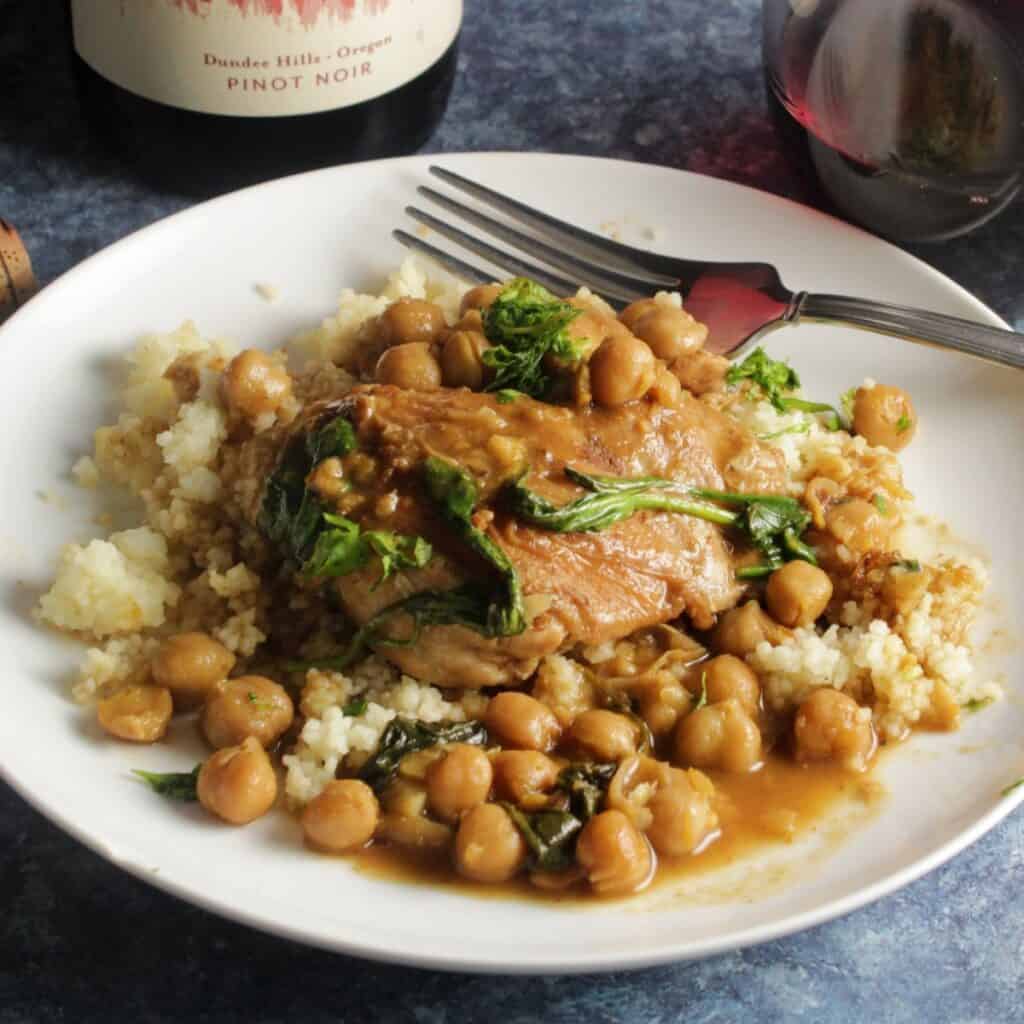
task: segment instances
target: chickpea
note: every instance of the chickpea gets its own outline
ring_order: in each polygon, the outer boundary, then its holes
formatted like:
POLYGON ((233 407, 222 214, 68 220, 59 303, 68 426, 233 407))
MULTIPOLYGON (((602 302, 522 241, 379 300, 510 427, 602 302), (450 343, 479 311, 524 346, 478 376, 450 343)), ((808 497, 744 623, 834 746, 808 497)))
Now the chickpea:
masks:
POLYGON ((146 685, 136 685, 126 687, 110 697, 100 701, 97 706, 97 718, 100 725, 109 733, 117 738, 140 743, 153 743, 164 735, 172 715, 173 705, 170 691, 166 688, 146 685))
POLYGON ((666 367, 659 366, 656 371, 654 381, 648 393, 651 398, 662 406, 672 406, 678 404, 682 393, 682 386, 678 378, 666 367))
POLYGON ((929 586, 929 573, 912 563, 898 563, 889 567, 882 582, 880 593, 883 602, 892 610, 901 614, 907 614, 917 607, 929 586))
POLYGON ((239 825, 247 824, 266 813, 274 803, 277 793, 277 781, 273 767, 266 752, 255 738, 246 738, 239 746, 226 747, 215 752, 207 759, 200 770, 197 782, 197 793, 200 804, 206 809, 228 823, 239 825))
POLYGON ((732 365, 727 358, 704 350, 699 349, 689 354, 685 355, 672 364, 671 370, 678 378, 683 388, 697 396, 724 390, 726 375, 732 365))
POLYGON ((681 356, 700 348, 707 336, 707 328, 697 322, 682 309, 653 299, 647 299, 631 303, 620 315, 620 320, 637 337, 647 343, 656 357, 670 363, 681 356))
POLYGON ((220 392, 223 403, 230 412, 248 419, 255 419, 266 414, 275 412, 292 396, 292 381, 285 368, 265 353, 254 349, 247 349, 238 354, 228 365, 220 380, 220 392))
POLYGON ((469 289, 463 296, 460 305, 460 315, 464 315, 471 310, 484 310, 495 301, 504 289, 504 285, 494 283, 485 285, 479 285, 469 289))
POLYGON ((794 725, 795 751, 796 760, 803 762, 833 760, 851 770, 864 771, 876 747, 876 739, 869 711, 862 709, 851 697, 829 686, 824 686, 812 692, 799 706, 794 725))
POLYGON ((616 407, 644 396, 654 383, 657 363, 651 350, 644 342, 627 334, 607 337, 593 354, 589 362, 590 388, 596 402, 607 407, 616 407))
POLYGON ((637 746, 637 728, 634 722, 623 715, 603 709, 586 710, 574 720, 568 734, 570 740, 587 754, 602 762, 617 762, 635 753, 637 746))
POLYGON ((200 632, 187 632, 170 637, 162 644, 152 662, 152 674, 156 683, 170 690, 177 709, 187 709, 200 706, 216 685, 227 678, 236 661, 234 654, 207 634, 200 632))
POLYGON ((527 849, 519 830, 502 807, 492 803, 481 803, 468 811, 461 819, 455 841, 455 862, 458 873, 471 880, 486 883, 499 883, 511 879, 521 868, 526 861, 527 849))
POLYGON ((766 615, 755 600, 751 600, 742 606, 729 611, 719 621, 712 635, 711 642, 715 651, 742 657, 756 649, 761 642, 766 641, 777 645, 789 636, 789 632, 766 615))
POLYGON ((917 417, 909 394, 899 387, 877 384, 871 388, 859 387, 854 395, 853 420, 853 430, 873 446, 883 446, 895 451, 900 451, 912 441, 917 429, 917 417))
POLYGON ((559 767, 553 760, 541 752, 532 750, 510 750, 499 753, 494 761, 494 776, 496 789, 503 798, 519 804, 532 795, 549 791, 556 783, 559 773, 559 767))
POLYGON ((625 814, 617 810, 607 810, 596 815, 586 824, 580 834, 576 850, 576 859, 585 872, 590 883, 597 892, 604 895, 622 895, 636 891, 648 881, 653 872, 653 855, 647 842, 625 814))
POLYGON ((559 721, 548 706, 535 698, 517 691, 504 691, 491 698, 487 706, 484 718, 485 724, 504 746, 522 749, 547 752, 553 749, 558 742, 561 732, 559 721))
POLYGON ((816 476, 807 483, 804 493, 804 502, 811 513, 813 525, 819 529, 824 529, 826 525, 826 516, 829 506, 842 497, 843 489, 841 485, 828 477, 816 476))
POLYGON ((484 335, 483 317, 479 309, 470 309, 463 314, 453 327, 453 330, 466 331, 484 335))
POLYGON ((427 800, 425 788, 416 782, 405 778, 399 777, 388 784, 381 797, 381 809, 388 814, 398 817, 420 817, 425 813, 427 800))
POLYGON ((271 746, 291 726, 294 715, 293 702, 284 688, 267 678, 260 676, 242 676, 226 681, 218 687, 204 705, 200 720, 201 730, 212 747, 221 748, 235 745, 252 736, 265 747, 271 746))
POLYGON ((581 300, 573 298, 568 300, 568 304, 581 311, 567 326, 566 332, 579 356, 585 361, 596 351, 605 340, 611 337, 630 337, 628 330, 616 320, 597 311, 581 300))
POLYGON ((491 763, 485 752, 479 747, 466 744, 452 744, 444 755, 429 766, 426 773, 427 796, 430 809, 441 819, 449 822, 456 821, 462 813, 486 801, 493 781, 493 771, 491 763))
POLYGON ((759 729, 737 699, 730 699, 721 703, 704 706, 681 720, 674 735, 674 752, 678 763, 702 769, 718 769, 736 773, 752 771, 762 760, 762 741, 759 729))
POLYGON ((478 391, 485 381, 487 370, 482 359, 482 354, 490 345, 484 335, 477 332, 458 330, 448 335, 443 344, 440 359, 440 363, 444 384, 448 387, 465 387, 478 391))
POLYGON ((307 485, 320 496, 330 501, 339 498, 351 487, 345 477, 345 467, 340 457, 330 456, 317 464, 307 478, 307 485))
POLYGON ((431 349, 430 345, 422 342, 409 342, 386 349, 378 359, 375 370, 375 377, 378 382, 413 391, 429 391, 438 390, 442 384, 441 368, 431 349))
POLYGON ((787 563, 771 574, 766 588, 765 601, 769 612, 779 623, 790 628, 809 626, 823 614, 832 596, 833 586, 831 579, 823 570, 803 560, 795 560, 787 563))
POLYGON ((380 811, 377 799, 372 790, 364 782, 353 779, 332 780, 304 809, 300 818, 306 840, 316 848, 333 853, 344 853, 354 851, 362 847, 371 839, 378 824, 380 811))
POLYGON ((435 304, 421 299, 403 298, 391 304, 380 316, 377 322, 377 332, 378 340, 385 348, 409 343, 430 343, 437 340, 446 326, 443 311, 435 304))
POLYGON ((652 820, 645 833, 659 855, 681 857, 694 851, 718 826, 718 817, 713 809, 709 795, 694 788, 684 772, 673 768, 665 783, 659 786, 647 805, 652 820))
POLYGON ((734 698, 752 718, 757 714, 761 703, 761 692, 758 678, 754 672, 742 659, 730 654, 723 654, 711 659, 699 667, 706 690, 708 703, 715 704, 734 698))
POLYGON ((875 550, 885 549, 889 538, 890 528, 885 518, 871 502, 858 498, 852 498, 829 507, 826 517, 827 529, 835 539, 857 554, 875 550))
POLYGON ((656 683, 652 686, 640 692, 638 713, 656 738, 672 731, 679 717, 690 709, 692 701, 689 691, 677 680, 667 672, 656 683))

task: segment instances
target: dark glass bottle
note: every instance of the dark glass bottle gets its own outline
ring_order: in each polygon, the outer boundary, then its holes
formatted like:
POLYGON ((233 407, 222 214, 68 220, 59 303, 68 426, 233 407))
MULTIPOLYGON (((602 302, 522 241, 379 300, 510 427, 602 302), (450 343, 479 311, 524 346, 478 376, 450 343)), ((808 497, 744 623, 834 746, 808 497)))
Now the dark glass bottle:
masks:
POLYGON ((311 168, 412 152, 428 139, 444 112, 455 73, 462 0, 431 0, 430 4, 405 0, 166 0, 162 5, 123 4, 118 0, 71 0, 74 59, 84 110, 92 126, 139 174, 161 186, 198 195, 211 194, 311 168))

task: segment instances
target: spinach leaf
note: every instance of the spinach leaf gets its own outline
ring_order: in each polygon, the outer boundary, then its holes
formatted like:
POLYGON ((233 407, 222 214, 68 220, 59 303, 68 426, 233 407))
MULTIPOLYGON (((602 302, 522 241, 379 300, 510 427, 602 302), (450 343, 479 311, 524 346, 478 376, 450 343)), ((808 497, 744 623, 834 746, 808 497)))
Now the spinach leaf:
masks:
POLYGON ((318 534, 312 554, 302 567, 303 575, 317 577, 337 577, 349 574, 363 567, 373 554, 381 559, 381 574, 374 589, 400 570, 425 567, 432 556, 432 546, 423 538, 404 535, 386 531, 361 531, 359 524, 344 517, 323 512, 323 521, 331 527, 318 534))
POLYGON ((168 798, 185 802, 193 802, 198 800, 197 791, 197 780, 202 766, 200 763, 189 773, 154 773, 141 770, 133 770, 133 773, 141 779, 157 794, 168 798))
POLYGON ((459 743, 486 745, 489 736, 483 724, 478 721, 449 724, 441 723, 435 724, 399 717, 390 722, 382 735, 376 752, 360 769, 359 778, 370 786, 375 792, 380 793, 393 778, 403 757, 438 744, 459 743))
POLYGON ((332 528, 322 530, 317 536, 312 553, 302 566, 302 574, 306 576, 331 577, 343 576, 362 568, 366 561, 368 553, 358 524, 344 517, 324 512, 321 519, 332 528))
POLYGON ((765 397, 776 406, 783 393, 798 389, 801 383, 797 371, 784 362, 771 359, 762 348, 758 347, 740 363, 734 365, 727 371, 725 380, 728 385, 733 387, 743 380, 749 380, 760 388, 765 397))
POLYGON ((259 527, 271 542, 278 546, 285 556, 301 565, 307 561, 314 549, 317 537, 323 527, 323 515, 327 511, 321 502, 306 485, 306 479, 313 468, 325 459, 333 456, 342 457, 356 449, 355 429, 342 414, 312 429, 291 439, 286 446, 276 467, 266 484, 258 518, 259 527))
POLYGON ((643 509, 651 509, 691 515, 725 525, 731 525, 736 517, 731 513, 716 506, 691 500, 678 495, 662 493, 667 488, 674 486, 672 481, 652 477, 631 479, 594 476, 566 467, 566 475, 590 492, 560 507, 528 489, 520 478, 507 484, 505 498, 512 513, 527 523, 552 532, 599 532, 643 509))
POLYGON ((513 514, 534 526, 555 532, 593 532, 603 530, 644 508, 690 515, 738 530, 765 555, 762 565, 741 569, 738 574, 741 578, 752 578, 768 574, 788 559, 795 558, 817 564, 814 552, 800 538, 811 522, 810 514, 794 498, 771 495, 746 494, 703 489, 691 489, 686 497, 664 492, 674 485, 672 481, 654 477, 624 478, 590 475, 566 466, 566 475, 590 492, 560 507, 529 490, 519 478, 506 487, 506 500, 513 514))
POLYGON ((533 867, 542 871, 561 872, 572 866, 576 839, 583 826, 583 821, 568 811, 548 810, 526 813, 509 803, 501 803, 503 807, 519 830, 530 852, 530 860, 533 867))
POLYGON ((842 427, 842 417, 836 408, 826 403, 814 402, 794 397, 783 397, 772 403, 782 412, 797 411, 814 414, 819 413, 826 414, 823 421, 824 426, 831 431, 839 431, 842 427))
POLYGON ((342 711, 343 716, 348 717, 360 717, 365 713, 368 707, 368 702, 366 698, 359 697, 353 699, 343 706, 342 711))
POLYGON ((774 440, 782 436, 808 433, 810 429, 810 422, 806 420, 785 428, 772 432, 757 435, 759 440, 766 441, 774 440))
POLYGON ((824 424, 831 431, 839 430, 842 426, 841 414, 833 406, 790 396, 783 394, 800 388, 800 378, 796 371, 785 362, 771 359, 760 346, 740 363, 731 367, 726 375, 726 384, 736 386, 741 380, 748 380, 759 388, 763 395, 780 412, 798 411, 809 413, 826 413, 824 424))
POLYGON ((582 311, 558 299, 537 283, 525 278, 517 278, 508 283, 502 292, 483 314, 484 333, 491 345, 482 355, 483 363, 494 372, 486 390, 494 392, 518 391, 536 398, 543 398, 550 392, 552 381, 543 364, 548 353, 569 361, 579 358, 579 351, 565 328, 580 315, 582 311))
POLYGON ((582 762, 568 765, 560 774, 555 786, 568 797, 568 809, 550 808, 528 813, 509 803, 501 804, 521 833, 530 852, 530 862, 534 869, 552 872, 564 871, 573 865, 576 840, 586 822, 600 811, 608 787, 617 769, 616 764, 582 762))
POLYGON ((417 642, 423 629, 433 625, 462 625, 488 637, 508 635, 498 631, 503 627, 503 617, 493 614, 493 590, 480 584, 470 583, 448 591, 421 591, 383 609, 356 631, 345 651, 339 655, 302 661, 290 661, 286 663, 287 670, 304 672, 313 668, 331 671, 345 671, 376 646, 408 647, 417 642), (413 628, 407 638, 397 639, 384 637, 381 630, 392 618, 401 614, 409 615, 413 628))
POLYGON ((569 810, 584 824, 599 811, 609 785, 617 769, 618 765, 611 763, 594 763, 584 762, 571 764, 562 770, 556 783, 556 787, 566 793, 569 799, 569 810))
MULTIPOLYGON (((456 464, 433 455, 424 462, 426 488, 447 522, 465 544, 495 570, 501 580, 500 589, 487 600, 485 613, 474 612, 472 616, 459 618, 463 625, 483 620, 487 636, 507 636, 522 633, 526 628, 523 600, 518 574, 504 550, 473 524, 472 517, 478 498, 477 486, 470 474, 456 464)), ((459 588, 465 592, 475 593, 477 588, 459 588)), ((435 596, 444 603, 444 594, 435 596)))
POLYGON ((762 565, 740 569, 737 574, 741 578, 755 578, 769 574, 790 559, 800 559, 816 566, 817 560, 812 549, 800 539, 811 522, 810 515, 795 498, 779 496, 724 492, 708 489, 696 489, 693 493, 699 497, 731 506, 737 510, 732 526, 745 536, 765 556, 762 565))
POLYGON ((387 531, 368 531, 362 536, 369 549, 381 559, 381 577, 374 586, 378 586, 394 574, 403 570, 424 568, 430 560, 433 553, 432 546, 422 537, 405 535, 387 531))

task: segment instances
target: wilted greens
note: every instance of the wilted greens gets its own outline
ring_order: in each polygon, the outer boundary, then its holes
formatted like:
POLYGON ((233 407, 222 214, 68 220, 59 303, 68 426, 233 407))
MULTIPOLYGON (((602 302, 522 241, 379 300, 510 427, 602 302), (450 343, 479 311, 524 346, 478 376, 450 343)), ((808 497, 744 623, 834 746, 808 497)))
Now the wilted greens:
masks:
POLYGON ((571 764, 562 770, 556 784, 556 788, 567 794, 569 801, 569 810, 584 824, 599 811, 609 784, 617 769, 617 765, 613 763, 596 763, 584 762, 571 764))
POLYGON ((535 869, 552 872, 564 871, 573 865, 575 842, 583 825, 580 819, 568 811, 554 810, 542 810, 530 813, 526 813, 508 802, 502 805, 519 830, 530 852, 530 863, 535 869))
POLYGON ((505 496, 509 509, 520 519, 534 526, 555 532, 596 532, 605 529, 643 509, 651 509, 692 515, 729 526, 734 520, 732 514, 713 505, 693 501, 675 494, 664 493, 665 489, 676 486, 673 481, 654 477, 628 479, 591 475, 566 467, 566 476, 590 492, 559 508, 526 487, 522 478, 507 485, 505 496))
POLYGON ((329 457, 343 457, 356 449, 355 430, 344 416, 337 416, 320 426, 294 437, 285 448, 280 460, 267 482, 258 518, 258 524, 268 539, 276 545, 286 557, 300 565, 304 565, 314 550, 319 533, 325 528, 324 516, 329 511, 306 484, 306 479, 315 466, 329 457))
POLYGON ((817 565, 815 553, 800 537, 811 523, 810 515, 795 498, 779 496, 721 492, 709 489, 697 489, 693 493, 699 497, 722 503, 734 509, 736 517, 731 525, 761 551, 763 558, 761 565, 740 569, 737 574, 741 578, 753 578, 768 575, 788 560, 798 559, 817 565))
POLYGON ((785 395, 800 388, 800 378, 796 371, 785 362, 771 359, 760 346, 740 363, 731 367, 726 375, 726 383, 732 387, 744 380, 748 380, 760 389, 765 398, 780 412, 798 411, 808 413, 825 413, 824 425, 831 430, 839 430, 842 426, 841 414, 833 406, 785 395))
POLYGON ((156 773, 133 769, 133 773, 141 779, 156 793, 167 798, 185 802, 193 802, 197 800, 197 783, 201 765, 197 765, 190 773, 156 773))
POLYGON ((603 530, 643 509, 650 509, 690 515, 737 530, 764 555, 762 565, 741 569, 739 576, 747 578, 768 574, 788 559, 801 559, 816 565, 815 554, 800 538, 810 523, 810 515, 796 499, 780 496, 724 492, 708 489, 690 489, 687 496, 665 492, 667 488, 678 486, 673 481, 654 477, 620 478, 587 474, 566 466, 566 475, 589 492, 559 508, 527 488, 521 478, 508 485, 505 497, 510 510, 518 517, 534 526, 556 532, 591 532, 603 530))
POLYGON ((565 328, 581 314, 580 310, 558 299, 540 285, 524 277, 511 280, 483 315, 484 332, 491 345, 482 355, 483 363, 494 372, 486 390, 503 394, 514 391, 543 399, 550 393, 552 380, 544 365, 544 359, 549 353, 567 361, 575 360, 580 354, 565 328))
MULTIPOLYGON (((478 499, 476 484, 470 474, 456 464, 437 457, 430 457, 424 463, 424 475, 428 492, 446 520, 464 543, 496 572, 500 581, 498 590, 488 598, 482 619, 486 629, 480 631, 489 636, 507 636, 522 633, 526 627, 522 595, 517 572, 503 549, 473 524, 472 518, 478 499)), ((480 620, 480 615, 473 615, 473 622, 480 620)), ((464 616, 459 620, 468 625, 464 616)))
POLYGON ((486 745, 488 737, 485 727, 478 721, 450 724, 432 724, 399 716, 390 722, 382 735, 376 752, 361 768, 358 777, 378 793, 384 789, 394 776, 403 757, 438 744, 458 743, 486 745))
POLYGON ((552 872, 564 871, 573 865, 576 841, 586 822, 599 812, 609 785, 617 769, 615 764, 591 763, 576 763, 568 766, 561 772, 555 788, 566 795, 560 799, 567 800, 568 807, 551 807, 527 813, 508 803, 501 804, 521 833, 530 853, 530 865, 537 870, 552 872))
POLYGON ((325 512, 322 517, 328 528, 319 533, 312 553, 302 567, 303 575, 318 577, 339 577, 361 569, 374 554, 381 560, 381 574, 376 587, 398 571, 425 567, 432 555, 432 547, 425 539, 386 531, 362 531, 358 523, 341 516, 325 512))

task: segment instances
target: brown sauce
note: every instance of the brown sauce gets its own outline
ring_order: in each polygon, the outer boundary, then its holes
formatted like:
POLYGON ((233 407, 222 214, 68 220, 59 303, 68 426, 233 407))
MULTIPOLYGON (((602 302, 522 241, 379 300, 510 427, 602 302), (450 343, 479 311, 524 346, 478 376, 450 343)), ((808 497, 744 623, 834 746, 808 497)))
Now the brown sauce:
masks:
MULTIPOLYGON (((759 771, 745 774, 706 772, 714 780, 721 833, 698 853, 679 859, 660 858, 652 889, 668 887, 684 879, 707 875, 756 858, 760 852, 801 841, 852 802, 862 806, 876 802, 884 791, 871 772, 858 775, 831 764, 801 765, 779 754, 770 754, 759 771)), ((451 887, 462 893, 489 898, 533 899, 548 902, 604 902, 581 883, 561 892, 538 889, 524 876, 502 885, 484 885, 463 880, 452 868, 448 852, 427 854, 377 842, 352 860, 358 870, 375 878, 404 883, 451 887)))

